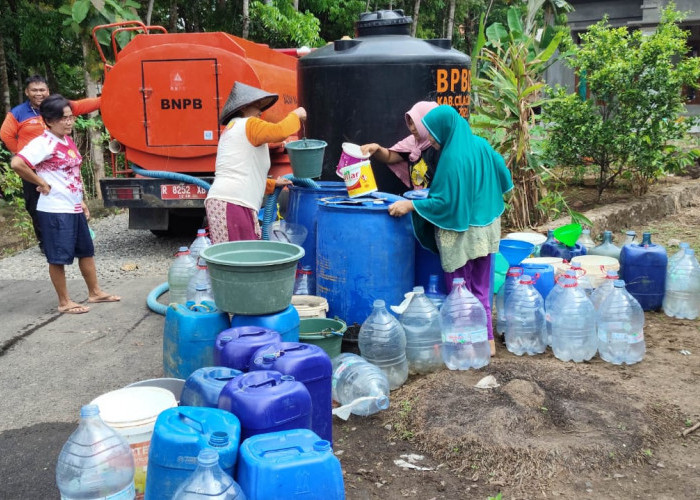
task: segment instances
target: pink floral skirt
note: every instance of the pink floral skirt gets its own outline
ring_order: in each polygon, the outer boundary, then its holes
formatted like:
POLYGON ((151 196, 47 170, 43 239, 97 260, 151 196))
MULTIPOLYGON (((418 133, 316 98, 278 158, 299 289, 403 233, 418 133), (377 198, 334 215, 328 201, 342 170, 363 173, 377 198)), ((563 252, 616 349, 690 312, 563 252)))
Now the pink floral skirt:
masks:
POLYGON ((261 230, 256 211, 249 208, 238 205, 214 198, 205 200, 205 207, 209 226, 210 238, 213 244, 230 241, 251 240, 257 240, 261 239, 261 230))

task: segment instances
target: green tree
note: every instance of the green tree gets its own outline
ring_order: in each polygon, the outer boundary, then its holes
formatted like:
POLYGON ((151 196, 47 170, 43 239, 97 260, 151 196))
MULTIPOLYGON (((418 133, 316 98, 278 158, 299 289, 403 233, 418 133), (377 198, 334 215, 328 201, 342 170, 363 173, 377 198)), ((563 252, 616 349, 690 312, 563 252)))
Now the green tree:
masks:
POLYGON ((559 165, 583 172, 592 170, 596 173, 598 197, 620 177, 631 179, 634 192, 644 194, 651 182, 666 170, 668 165, 683 166, 685 155, 674 142, 685 137, 692 121, 683 117, 684 105, 683 86, 697 87, 700 76, 700 58, 688 58, 687 33, 678 26, 683 17, 671 2, 663 11, 661 21, 654 33, 647 35, 639 31, 609 27, 606 19, 593 26, 582 37, 582 43, 571 63, 579 77, 584 78, 592 98, 585 100, 560 88, 554 94, 555 99, 546 107, 546 121, 551 123, 548 152, 559 165))
POLYGON ((250 39, 260 43, 266 43, 273 47, 298 47, 303 45, 313 47, 320 45, 322 41, 319 35, 320 27, 319 21, 310 11, 302 12, 295 10, 291 0, 274 0, 269 3, 265 3, 256 0, 250 3, 250 39))

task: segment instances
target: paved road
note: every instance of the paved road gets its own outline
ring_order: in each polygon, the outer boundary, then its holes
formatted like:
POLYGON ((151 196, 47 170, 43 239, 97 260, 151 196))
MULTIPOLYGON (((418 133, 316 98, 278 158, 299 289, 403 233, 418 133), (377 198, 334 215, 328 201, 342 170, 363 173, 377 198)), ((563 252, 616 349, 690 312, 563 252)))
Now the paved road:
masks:
MULTIPOLYGON (((92 304, 90 313, 79 315, 63 315, 56 312, 56 298, 47 276, 45 281, 0 280, 0 472, 0 499, 45 499, 60 498, 55 483, 56 459, 64 442, 76 426, 80 407, 99 395, 136 381, 162 376, 162 341, 164 317, 147 310, 146 301, 147 294, 164 279, 140 278, 101 283, 104 289, 122 296, 121 303, 92 304)), ((69 281, 69 289, 75 300, 80 301, 87 299, 83 281, 69 281)))

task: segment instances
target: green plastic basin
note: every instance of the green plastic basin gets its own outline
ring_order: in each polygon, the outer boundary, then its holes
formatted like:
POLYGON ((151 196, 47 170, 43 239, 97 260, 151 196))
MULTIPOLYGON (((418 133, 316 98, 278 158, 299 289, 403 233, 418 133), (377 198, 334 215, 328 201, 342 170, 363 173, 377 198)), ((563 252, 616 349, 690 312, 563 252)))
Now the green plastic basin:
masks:
POLYGON ((277 241, 251 240, 220 243, 211 246, 203 250, 199 255, 207 262, 212 284, 212 289, 217 307, 229 313, 247 315, 271 314, 284 310, 290 305, 293 292, 297 263, 304 255, 304 249, 298 245, 277 241))
POLYGON ((340 354, 343 335, 347 328, 346 323, 340 319, 322 318, 303 318, 300 320, 299 333, 299 338, 300 342, 316 345, 321 348, 332 358, 340 354))

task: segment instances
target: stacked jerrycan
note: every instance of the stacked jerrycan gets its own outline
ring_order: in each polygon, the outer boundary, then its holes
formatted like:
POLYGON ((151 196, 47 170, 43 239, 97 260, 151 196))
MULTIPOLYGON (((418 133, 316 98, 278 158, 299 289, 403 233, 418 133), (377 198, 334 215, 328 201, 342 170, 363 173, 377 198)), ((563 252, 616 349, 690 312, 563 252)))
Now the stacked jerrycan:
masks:
POLYGON ((532 355, 543 353, 546 349, 546 327, 544 305, 544 300, 534 285, 534 281, 529 275, 522 275, 505 303, 505 310, 508 328, 505 333, 505 339, 507 350, 519 356, 526 354, 532 355))
POLYGON ((569 261, 574 257, 587 254, 586 247, 576 241, 570 242, 570 246, 562 242, 557 240, 554 234, 555 230, 548 230, 547 236, 547 240, 540 246, 539 257, 557 257, 569 261))
POLYGON ((410 373, 419 374, 425 374, 439 369, 443 367, 441 352, 441 338, 439 318, 439 312, 431 300, 424 293, 423 286, 416 286, 413 290, 413 296, 404 312, 400 316, 399 320, 405 332, 406 338, 406 356, 410 373))
POLYGON ((666 287, 663 302, 664 313, 668 316, 684 319, 696 319, 700 313, 700 266, 696 258, 694 250, 686 244, 669 261, 666 277, 666 287))
POLYGON ((644 324, 644 312, 635 298, 626 291, 624 281, 616 280, 612 289, 607 295, 597 311, 596 318, 598 337, 598 351, 602 359, 613 364, 633 364, 641 361, 645 353, 645 346, 643 330, 644 324))
POLYGON ((222 366, 212 366, 201 368, 193 372, 185 381, 180 398, 180 406, 191 406, 217 408, 219 396, 224 387, 229 381, 243 373, 242 371, 222 366))
POLYGON ((627 291, 635 297, 645 311, 657 310, 661 308, 663 301, 665 286, 667 266, 667 258, 666 249, 662 246, 651 242, 651 233, 644 231, 642 243, 638 244, 634 243, 624 245, 620 254, 620 277, 625 281, 627 291))
MULTIPOLYGON (((351 413, 360 416, 368 416, 388 408, 390 391, 388 378, 380 368, 370 363, 362 357, 352 353, 342 353, 332 359, 333 374, 332 379, 332 395, 334 400, 349 409, 351 413)), ((341 413, 341 418, 347 419, 347 415, 343 418, 341 413)))
POLYGON ((408 378, 408 363, 406 357, 406 335, 404 329, 396 318, 387 311, 384 300, 378 299, 373 302, 373 310, 361 326, 358 337, 359 348, 363 358, 377 366, 386 374, 391 390, 398 389, 408 378))
POLYGON ((552 348, 554 356, 563 361, 569 361, 580 362, 589 360, 596 354, 597 348, 596 325, 595 310, 593 304, 583 290, 578 287, 577 279, 564 281, 562 292, 554 301, 549 311, 552 321, 552 348))
POLYGON ((482 368, 490 363, 490 349, 488 338, 486 313, 482 304, 466 287, 462 278, 454 278, 452 286, 452 290, 446 299, 440 311, 440 321, 442 337, 442 356, 446 366, 452 370, 462 370, 482 368))

